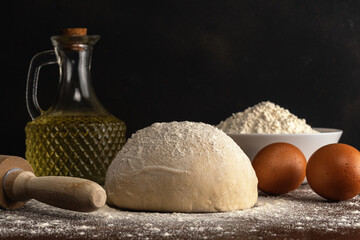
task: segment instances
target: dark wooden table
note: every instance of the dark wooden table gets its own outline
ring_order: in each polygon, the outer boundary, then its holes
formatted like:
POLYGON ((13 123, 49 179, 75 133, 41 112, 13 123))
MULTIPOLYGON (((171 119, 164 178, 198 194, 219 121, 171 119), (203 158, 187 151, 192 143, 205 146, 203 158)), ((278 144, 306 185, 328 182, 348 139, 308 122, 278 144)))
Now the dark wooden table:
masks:
POLYGON ((7 239, 132 239, 327 239, 360 239, 360 200, 359 196, 345 202, 329 202, 316 195, 306 184, 295 191, 281 196, 267 196, 260 193, 257 205, 253 208, 248 210, 224 213, 189 214, 177 213, 151 213, 124 211, 106 206, 94 213, 80 213, 63 210, 48 206, 33 200, 29 202, 22 208, 14 211, 6 210, 0 210, 0 239, 7 239))

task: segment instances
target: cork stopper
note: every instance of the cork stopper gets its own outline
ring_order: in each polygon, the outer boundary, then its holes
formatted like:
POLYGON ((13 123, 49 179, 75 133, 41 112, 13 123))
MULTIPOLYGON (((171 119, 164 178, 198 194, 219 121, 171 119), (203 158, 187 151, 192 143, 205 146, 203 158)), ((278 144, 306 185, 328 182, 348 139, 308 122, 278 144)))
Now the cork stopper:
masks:
POLYGON ((98 35, 87 35, 87 28, 64 28, 59 30, 59 35, 52 36, 51 39, 52 42, 55 47, 60 47, 63 49, 79 51, 81 51, 88 47, 85 46, 91 46, 93 45, 99 40, 100 36, 98 35))
POLYGON ((63 28, 65 29, 61 29, 60 32, 61 35, 74 36, 83 36, 87 35, 87 28, 63 28))

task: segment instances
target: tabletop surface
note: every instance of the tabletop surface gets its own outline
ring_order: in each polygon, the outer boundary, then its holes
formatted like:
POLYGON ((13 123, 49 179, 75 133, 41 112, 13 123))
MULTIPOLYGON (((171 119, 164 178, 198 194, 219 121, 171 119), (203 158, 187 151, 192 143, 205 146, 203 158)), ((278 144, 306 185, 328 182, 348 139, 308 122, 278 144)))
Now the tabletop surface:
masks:
POLYGON ((125 211, 106 206, 92 213, 80 213, 60 209, 43 204, 35 200, 30 201, 22 208, 15 210, 0 210, 0 238, 7 239, 91 239, 240 239, 360 239, 360 200, 359 196, 347 201, 339 202, 330 202, 323 199, 314 193, 308 185, 302 185, 300 188, 290 193, 279 196, 270 196, 260 193, 257 204, 252 208, 247 210, 221 213, 166 213, 125 211))

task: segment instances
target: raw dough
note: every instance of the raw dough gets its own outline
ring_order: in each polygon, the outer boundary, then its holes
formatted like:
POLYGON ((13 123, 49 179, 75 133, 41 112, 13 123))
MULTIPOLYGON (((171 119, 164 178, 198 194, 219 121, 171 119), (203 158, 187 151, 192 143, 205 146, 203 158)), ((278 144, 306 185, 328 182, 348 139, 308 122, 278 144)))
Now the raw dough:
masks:
POLYGON ((147 211, 174 212, 219 212, 250 208, 256 203, 258 194, 257 187, 258 180, 249 159, 235 142, 222 131, 208 124, 191 122, 172 122, 168 123, 156 123, 133 134, 109 167, 106 177, 105 187, 110 205, 115 205, 120 208, 147 211))

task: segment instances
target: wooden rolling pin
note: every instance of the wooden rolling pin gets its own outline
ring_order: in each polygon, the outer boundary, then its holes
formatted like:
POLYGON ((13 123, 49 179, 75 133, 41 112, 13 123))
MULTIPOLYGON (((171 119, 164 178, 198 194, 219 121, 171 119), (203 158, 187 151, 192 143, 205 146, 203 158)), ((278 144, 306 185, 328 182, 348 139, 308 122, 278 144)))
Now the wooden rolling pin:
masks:
POLYGON ((85 179, 70 177, 49 176, 41 177, 36 177, 30 164, 23 158, 14 156, 0 155, 0 181, 1 185, 0 198, 0 207, 7 209, 15 209, 23 206, 29 199, 35 199, 41 202, 57 207, 75 211, 88 212, 93 211, 103 206, 106 201, 106 194, 103 188, 96 183, 85 179))

